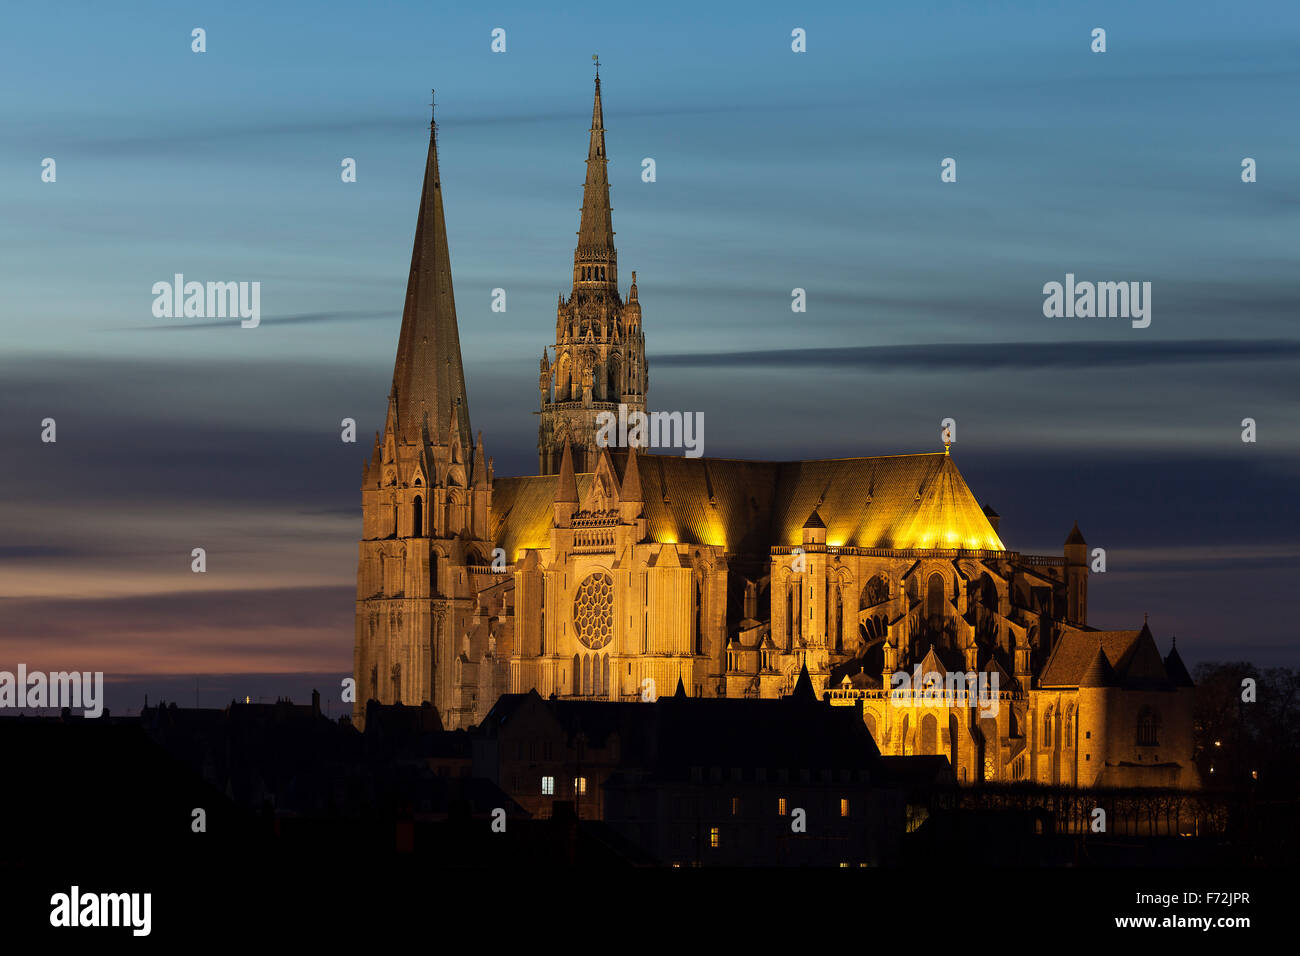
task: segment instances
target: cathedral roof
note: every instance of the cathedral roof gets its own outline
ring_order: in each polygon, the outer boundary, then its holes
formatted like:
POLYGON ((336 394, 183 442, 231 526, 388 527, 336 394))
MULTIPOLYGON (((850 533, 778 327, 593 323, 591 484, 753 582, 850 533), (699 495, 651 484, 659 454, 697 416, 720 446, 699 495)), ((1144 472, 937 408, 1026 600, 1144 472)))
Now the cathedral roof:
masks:
POLYGON ((1098 684, 1086 684, 1085 680, 1095 680, 1098 675, 1093 672, 1097 654, 1102 653, 1115 684, 1130 687, 1154 687, 1163 688, 1171 686, 1171 678, 1159 654, 1148 626, 1144 624, 1141 629, 1129 631, 1102 631, 1065 625, 1044 668, 1038 686, 1106 686, 1098 684))
POLYGON ((454 420, 462 449, 471 448, 471 433, 453 293, 436 146, 436 124, 430 123, 430 139, 392 385, 399 435, 402 441, 421 442, 426 429, 432 444, 449 444, 454 420))
MULTIPOLYGON (((823 520, 829 545, 871 548, 956 548, 1006 550, 951 458, 941 453, 847 459, 777 462, 675 457, 643 453, 636 456, 649 540, 664 542, 719 545, 736 554, 766 555, 771 546, 799 546, 805 521, 814 509, 823 520)), ((495 537, 513 562, 523 548, 547 548, 557 475, 495 479, 493 495, 495 537)), ((611 455, 617 470, 625 473, 627 452, 619 451, 611 455)), ((580 498, 592 477, 579 474, 576 479, 580 498)))

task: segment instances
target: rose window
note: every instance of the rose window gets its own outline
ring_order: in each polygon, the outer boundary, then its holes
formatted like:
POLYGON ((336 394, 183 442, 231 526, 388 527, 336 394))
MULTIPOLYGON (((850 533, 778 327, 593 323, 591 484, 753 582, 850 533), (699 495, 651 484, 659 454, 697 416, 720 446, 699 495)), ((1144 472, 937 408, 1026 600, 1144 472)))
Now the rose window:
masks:
POLYGON ((580 585, 575 596, 573 614, 575 631, 580 641, 591 650, 602 648, 611 641, 613 630, 613 579, 608 573, 596 572, 587 576, 580 585))

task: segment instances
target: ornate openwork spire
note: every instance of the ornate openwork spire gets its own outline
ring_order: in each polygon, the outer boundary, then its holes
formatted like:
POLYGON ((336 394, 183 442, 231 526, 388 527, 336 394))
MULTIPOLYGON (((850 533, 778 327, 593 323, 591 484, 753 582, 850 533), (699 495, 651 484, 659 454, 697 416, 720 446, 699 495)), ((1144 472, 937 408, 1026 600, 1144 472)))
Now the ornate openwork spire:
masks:
POLYGON ((582 210, 574 261, 574 292, 583 289, 617 289, 617 258, 614 246, 607 166, 600 78, 597 72, 593 108, 582 210))

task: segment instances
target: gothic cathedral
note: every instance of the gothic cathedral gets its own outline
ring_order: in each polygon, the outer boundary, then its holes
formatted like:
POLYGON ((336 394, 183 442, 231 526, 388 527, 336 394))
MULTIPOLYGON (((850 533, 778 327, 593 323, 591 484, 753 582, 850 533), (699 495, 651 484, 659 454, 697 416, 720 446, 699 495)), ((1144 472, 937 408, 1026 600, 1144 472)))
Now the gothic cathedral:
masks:
POLYGON ((475 726, 504 692, 631 702, 683 687, 690 695, 738 698, 785 696, 805 669, 818 694, 838 705, 858 707, 882 754, 943 754, 960 782, 1015 781, 1084 786, 1197 786, 1192 759, 1192 682, 1175 648, 1161 657, 1150 629, 1102 630, 1088 624, 1089 550, 1076 524, 1059 555, 1023 555, 1002 544, 997 513, 979 505, 948 452, 788 462, 676 457, 602 445, 597 436, 600 412, 647 411, 648 370, 635 271, 625 300, 619 291, 600 82, 597 75, 582 208, 569 297, 558 297, 553 355, 542 349, 537 475, 497 478, 480 435, 472 439, 452 285, 433 123, 386 421, 363 472, 354 651, 355 724, 363 726, 366 700, 434 705, 447 729, 475 726), (925 692, 955 677, 996 690, 981 705, 925 692), (923 678, 906 695, 899 693, 899 674, 923 678))

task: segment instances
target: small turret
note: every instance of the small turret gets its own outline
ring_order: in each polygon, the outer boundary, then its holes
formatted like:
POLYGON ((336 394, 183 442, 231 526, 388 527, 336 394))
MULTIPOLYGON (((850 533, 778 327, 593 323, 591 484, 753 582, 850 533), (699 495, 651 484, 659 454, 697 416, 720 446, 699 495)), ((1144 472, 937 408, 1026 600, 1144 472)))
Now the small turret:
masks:
POLYGON ((640 478, 637 452, 635 446, 629 447, 627 461, 619 495, 621 516, 624 521, 630 522, 637 518, 643 510, 644 500, 640 478))
POLYGON ((814 509, 805 523, 802 530, 802 545, 825 545, 827 538, 827 531, 826 526, 817 509, 814 509))
POLYGON ((486 465, 482 433, 481 430, 477 433, 475 446, 471 479, 474 488, 479 489, 487 487, 490 482, 486 465))
POLYGON ((624 308, 623 313, 628 329, 638 329, 641 324, 641 308, 639 304, 637 283, 636 278, 637 272, 633 271, 628 300, 624 308))
POLYGON ((573 513, 577 510, 579 500, 573 462, 572 448, 570 443, 566 441, 562 457, 561 466, 553 502, 555 527, 565 528, 569 527, 573 513))
POLYGON ((1087 610, 1088 554, 1087 545, 1076 521, 1065 542, 1064 553, 1066 567, 1067 617, 1070 622, 1081 626, 1087 624, 1087 610))

